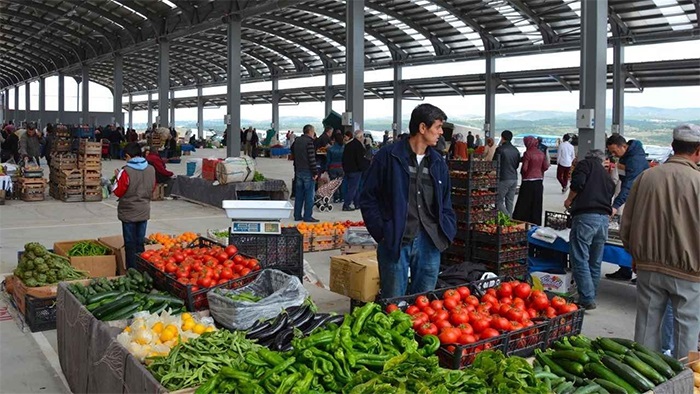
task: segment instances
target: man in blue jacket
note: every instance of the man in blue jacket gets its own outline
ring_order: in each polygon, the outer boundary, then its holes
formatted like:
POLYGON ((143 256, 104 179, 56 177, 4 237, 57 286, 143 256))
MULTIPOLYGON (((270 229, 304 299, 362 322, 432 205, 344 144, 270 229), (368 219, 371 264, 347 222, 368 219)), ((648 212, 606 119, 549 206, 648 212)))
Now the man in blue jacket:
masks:
MULTIPOLYGON (((645 170, 650 168, 641 141, 633 140, 626 141, 622 135, 618 134, 614 134, 606 140, 606 145, 608 150, 611 154, 619 159, 617 166, 619 177, 621 183, 620 190, 613 202, 612 209, 612 215, 618 214, 622 215, 622 208, 626 202, 633 184, 639 175, 645 170)), ((621 267, 618 271, 606 275, 607 279, 622 280, 629 280, 633 277, 631 268, 621 267)))
POLYGON ((413 110, 409 125, 410 137, 382 148, 375 156, 365 176, 365 183, 360 198, 360 207, 367 229, 378 244, 377 256, 379 264, 381 298, 388 298, 429 291, 435 289, 440 265, 440 253, 448 247, 456 234, 456 218, 452 206, 450 194, 451 187, 446 162, 435 148, 439 138, 443 133, 442 126, 447 117, 443 111, 431 104, 421 104, 413 110), (409 269, 411 279, 409 284, 409 269))

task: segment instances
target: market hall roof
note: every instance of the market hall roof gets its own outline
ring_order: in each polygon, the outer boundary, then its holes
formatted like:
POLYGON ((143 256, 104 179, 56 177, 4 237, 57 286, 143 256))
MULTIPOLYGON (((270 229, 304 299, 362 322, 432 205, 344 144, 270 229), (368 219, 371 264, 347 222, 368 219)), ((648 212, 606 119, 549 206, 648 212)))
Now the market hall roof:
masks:
MULTIPOLYGON (((0 0, 0 88, 16 85, 61 71, 66 75, 80 77, 82 64, 90 65, 90 79, 111 88, 113 84, 113 55, 120 52, 124 57, 124 89, 128 94, 157 89, 158 40, 170 40, 170 88, 220 84, 226 80, 226 20, 230 17, 242 17, 242 76, 244 81, 256 81, 307 75, 320 75, 327 71, 345 72, 345 2, 338 0, 84 0, 78 1, 0 0)), ((483 58, 487 52, 499 55, 579 49, 580 39, 580 0, 365 0, 365 62, 368 69, 389 68, 394 61, 406 64, 424 64, 483 58)), ((677 41, 700 38, 698 0, 609 0, 609 37, 630 44, 677 41)))

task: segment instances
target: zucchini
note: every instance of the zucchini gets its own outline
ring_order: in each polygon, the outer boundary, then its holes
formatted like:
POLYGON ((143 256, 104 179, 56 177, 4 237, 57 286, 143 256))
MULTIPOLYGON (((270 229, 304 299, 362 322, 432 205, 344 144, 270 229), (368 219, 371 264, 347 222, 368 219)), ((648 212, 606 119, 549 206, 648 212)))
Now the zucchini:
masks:
POLYGON ((104 316, 103 321, 122 320, 131 317, 134 313, 138 311, 140 304, 131 304, 124 307, 115 311, 108 315, 104 316))
POLYGON ((573 389, 574 385, 574 383, 569 381, 564 381, 555 387, 554 392, 557 394, 561 394, 565 393, 569 390, 573 389))
POLYGON ((661 353, 656 353, 657 356, 663 361, 667 364, 677 373, 678 373, 682 372, 685 368, 683 364, 673 357, 671 357, 661 353))
POLYGON ((566 359, 558 359, 554 361, 566 371, 577 376, 584 377, 584 369, 583 365, 577 362, 566 359))
POLYGON ((601 364, 595 363, 588 363, 584 368, 586 372, 595 377, 603 379, 612 383, 620 387, 624 390, 626 394, 640 394, 640 391, 623 379, 617 375, 612 371, 601 364))
POLYGON ((146 299, 156 302, 166 302, 169 304, 173 306, 183 306, 185 301, 179 298, 168 295, 158 294, 148 294, 146 299))
POLYGON ((648 379, 656 385, 658 385, 668 380, 665 378, 654 369, 650 366, 639 359, 628 355, 624 357, 623 362, 634 369, 642 375, 648 379))
POLYGON ((571 350, 562 350, 558 351, 555 351, 547 355, 551 358, 560 360, 562 359, 572 361, 583 364, 590 362, 590 357, 584 352, 579 352, 571 350))
POLYGON ((611 357, 606 356, 602 358, 602 363, 627 382, 639 390, 645 392, 653 389, 655 385, 645 377, 631 367, 611 357))
POLYGON ((163 302, 161 303, 157 303, 150 307, 148 310, 150 314, 155 314, 153 313, 160 314, 168 305, 168 303, 167 302, 163 302))
POLYGON ((550 368, 551 372, 557 375, 565 378, 569 381, 575 382, 577 384, 581 384, 584 382, 581 378, 566 371, 556 363, 539 350, 535 350, 535 357, 541 364, 550 368))
POLYGON ((576 390, 575 389, 574 394, 592 394, 598 392, 599 389, 601 389, 601 386, 596 383, 591 383, 587 385, 580 387, 576 390))
POLYGON ((116 291, 109 291, 107 292, 103 292, 99 294, 97 294, 88 298, 87 301, 88 304, 92 304, 101 300, 114 297, 120 294, 120 292, 116 291))
POLYGON ((621 338, 611 337, 609 339, 619 344, 628 348, 629 349, 633 349, 635 342, 632 340, 621 338))
POLYGON ((569 338, 569 342, 575 347, 577 347, 587 349, 592 349, 592 342, 586 337, 580 335, 578 336, 573 336, 569 338))
POLYGON ((627 394, 626 390, 620 386, 614 383, 604 379, 600 378, 598 378, 594 379, 595 384, 596 383, 606 390, 611 394, 627 394))
POLYGON ((599 338, 595 341, 601 349, 623 355, 630 349, 608 338, 599 338))
POLYGON ((130 295, 120 298, 120 299, 101 306, 94 311, 93 310, 93 315, 97 318, 101 320, 106 316, 119 309, 130 304, 134 303, 134 297, 130 295))

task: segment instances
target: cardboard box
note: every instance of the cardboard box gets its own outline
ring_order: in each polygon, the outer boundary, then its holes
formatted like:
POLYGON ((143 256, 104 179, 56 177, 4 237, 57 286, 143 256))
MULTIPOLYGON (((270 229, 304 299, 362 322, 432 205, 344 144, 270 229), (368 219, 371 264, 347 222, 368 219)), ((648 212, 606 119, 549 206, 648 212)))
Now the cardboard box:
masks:
MULTIPOLYGON (((54 243, 54 250, 56 254, 67 257, 70 261, 71 265, 78 270, 86 271, 90 277, 110 277, 115 276, 117 268, 116 257, 111 248, 104 244, 103 245, 109 249, 109 255, 101 256, 92 256, 78 257, 74 256, 70 257, 67 254, 71 247, 77 243, 86 240, 77 240, 75 241, 62 241, 54 243)), ((96 240, 88 240, 94 242, 101 243, 96 240)))
MULTIPOLYGON (((111 236, 98 238, 100 242, 111 248, 116 257, 117 269, 117 275, 124 275, 126 272, 126 256, 123 237, 122 235, 111 236)), ((159 244, 145 244, 145 250, 155 250, 159 249, 163 246, 159 244)))
POLYGON ((378 266, 376 251, 369 252, 331 257, 330 278, 330 290, 336 293, 347 296, 352 299, 367 302, 374 301, 379 292, 380 286, 378 266))
POLYGON ((378 245, 351 245, 343 243, 341 247, 341 254, 345 255, 361 253, 376 251, 378 245))
POLYGON ((57 294, 57 290, 58 284, 40 287, 28 287, 18 278, 13 275, 7 277, 7 280, 12 282, 12 296, 17 307, 17 308, 23 316, 26 311, 26 295, 28 294, 35 297, 42 298, 55 298, 57 294))
POLYGON ((531 275, 536 288, 540 288, 557 294, 568 295, 576 292, 577 288, 571 272, 568 272, 564 274, 556 274, 544 272, 532 272, 531 275))

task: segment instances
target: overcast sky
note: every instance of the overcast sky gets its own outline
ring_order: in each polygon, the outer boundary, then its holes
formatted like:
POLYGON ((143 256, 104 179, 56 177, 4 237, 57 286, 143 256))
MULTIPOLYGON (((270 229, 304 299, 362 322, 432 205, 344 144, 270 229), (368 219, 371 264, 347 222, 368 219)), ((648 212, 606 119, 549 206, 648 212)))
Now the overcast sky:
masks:
MULTIPOLYGON (((579 91, 570 93, 562 89, 562 92, 507 94, 498 94, 496 100, 496 113, 502 113, 533 110, 564 111, 574 113, 578 107, 579 91)), ((700 107, 700 86, 646 89, 643 93, 631 92, 625 95, 625 106, 648 106, 668 108, 700 107)), ((696 40, 676 43, 626 47, 624 60, 629 63, 646 61, 700 58, 700 44, 696 40)), ((580 59, 578 50, 552 54, 504 57, 496 60, 496 72, 578 66, 580 59)), ((484 72, 484 61, 474 61, 403 68, 403 79, 410 79, 441 75, 479 74, 484 72)), ((458 96, 429 98, 425 101, 441 107, 450 118, 472 115, 483 117, 484 109, 484 96, 476 95, 463 97, 458 96)), ((112 94, 106 87, 90 83, 90 111, 108 111, 112 110, 112 94)), ((314 116, 323 117, 323 102, 280 106, 280 116, 314 116)), ((392 99, 380 100, 365 100, 365 119, 392 116, 392 99)), ((271 105, 243 105, 241 117, 245 119, 258 120, 271 120, 271 105)), ((80 105, 77 95, 78 86, 72 78, 66 78, 66 111, 75 111, 80 105)), ((279 81, 280 89, 323 85, 323 77, 279 81)), ((57 77, 47 78, 46 94, 46 110, 57 110, 57 77)), ((392 69, 368 72, 364 75, 367 82, 392 79, 392 69)), ((196 108, 176 109, 175 121, 196 121, 196 108)), ((205 108, 204 119, 223 119, 226 108, 205 108)), ((242 85, 242 92, 269 90, 272 85, 268 82, 242 85)), ((38 81, 31 85, 30 105, 32 109, 38 109, 38 81)), ((405 117, 420 101, 404 100, 402 104, 405 117)), ((144 123, 147 119, 147 111, 134 111, 134 123, 144 123)), ((225 93, 226 87, 204 88, 204 95, 225 93)), ((344 101, 334 101, 333 109, 341 114, 344 110, 344 101)), ((176 97, 192 96, 196 94, 195 90, 176 92, 176 97)), ((24 86, 20 86, 20 110, 24 110, 24 86)), ((344 84, 344 75, 334 75, 333 84, 344 84)), ((611 108, 611 90, 607 91, 606 107, 611 108)), ((9 101, 10 107, 14 108, 14 92, 10 90, 9 101)), ((608 49, 607 62, 612 63, 612 49, 608 49)), ((134 97, 134 101, 142 100, 146 97, 134 97)))

